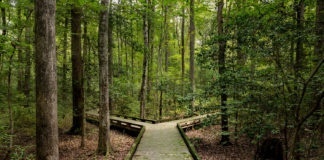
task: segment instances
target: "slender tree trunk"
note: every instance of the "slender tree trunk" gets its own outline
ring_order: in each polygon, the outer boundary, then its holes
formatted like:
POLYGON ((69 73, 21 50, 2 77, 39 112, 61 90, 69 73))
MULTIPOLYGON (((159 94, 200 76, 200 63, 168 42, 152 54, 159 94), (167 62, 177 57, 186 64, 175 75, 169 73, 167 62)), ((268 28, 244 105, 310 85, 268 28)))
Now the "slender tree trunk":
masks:
MULTIPOLYGON (((2 35, 6 35, 7 34, 7 30, 6 25, 7 27, 6 22, 6 11, 5 7, 1 7, 1 11, 2 25, 3 27, 2 31, 2 35)), ((1 3, 5 3, 1 0, 0 0, 1 3)))
POLYGON ((163 46, 165 53, 165 72, 169 72, 168 71, 169 62, 168 61, 170 52, 169 51, 169 35, 168 18, 168 11, 169 13, 168 9, 169 7, 168 5, 164 5, 164 35, 163 33, 164 37, 164 48, 163 46))
MULTIPOLYGON (((24 91, 23 90, 24 71, 23 68, 24 61, 22 53, 22 49, 21 40, 20 36, 18 37, 17 38, 17 46, 18 64, 18 73, 17 80, 18 78, 17 90, 20 92, 24 91)), ((17 13, 18 21, 17 27, 19 32, 21 36, 23 32, 22 22, 21 15, 21 10, 19 2, 18 3, 17 13)))
POLYGON ((56 65, 56 56, 55 33, 55 18, 56 0, 35 0, 35 33, 36 69, 36 139, 36 159, 41 160, 59 160, 58 139, 57 110, 57 88, 56 65))
MULTIPOLYGON (((82 82, 88 84, 90 80, 89 80, 90 78, 88 70, 88 66, 89 66, 87 59, 88 55, 88 49, 89 45, 88 42, 88 38, 87 23, 85 19, 84 18, 83 29, 84 30, 83 37, 83 57, 82 55, 84 62, 83 61, 84 67, 84 72, 83 70, 84 75, 84 78, 81 79, 85 80, 82 82)), ((86 125, 85 120, 83 117, 83 122, 81 134, 81 148, 85 147, 85 131, 86 125)), ((82 114, 84 118, 85 115, 85 111, 86 110, 82 109, 82 114)), ((85 98, 84 100, 84 104, 86 104, 86 100, 88 100, 85 98)), ((88 93, 87 92, 83 92, 87 95, 85 97, 87 97, 88 93)), ((88 91, 87 89, 86 91, 88 91)))
POLYGON ((147 97, 146 99, 147 93, 148 74, 148 67, 149 51, 150 47, 149 42, 149 33, 148 18, 149 0, 146 0, 146 4, 147 8, 146 12, 144 13, 143 20, 143 25, 144 43, 144 52, 143 63, 143 67, 142 80, 140 93, 139 97, 140 101, 140 118, 145 118, 145 113, 146 103, 147 97))
MULTIPOLYGON (((296 51, 295 70, 295 77, 296 81, 297 81, 302 78, 302 77, 301 73, 304 67, 305 56, 303 44, 303 40, 304 20, 304 15, 305 9, 304 0, 297 1, 297 0, 295 2, 297 28, 297 35, 298 35, 296 43, 296 51)), ((293 150, 293 155, 295 160, 299 160, 301 159, 300 146, 301 148, 300 142, 301 138, 298 131, 297 131, 294 137, 293 141, 294 146, 292 146, 293 150)), ((295 121, 296 125, 299 121, 300 117, 300 106, 296 104, 295 111, 295 121)), ((296 96, 298 96, 297 93, 299 89, 296 85, 295 90, 296 96)), ((296 130, 299 130, 299 128, 296 128, 296 130)))
POLYGON ((194 19, 195 15, 194 11, 195 9, 195 5, 194 7, 195 0, 190 0, 190 23, 189 27, 190 43, 190 47, 189 45, 190 51, 190 72, 189 70, 190 75, 189 80, 190 78, 191 90, 192 96, 193 96, 191 102, 191 108, 190 108, 193 113, 195 110, 195 99, 193 93, 194 95, 195 89, 195 82, 194 75, 195 71, 194 62, 195 42, 195 24, 194 19))
POLYGON ((224 37, 223 24, 223 10, 224 2, 223 0, 219 0, 218 3, 217 19, 218 23, 218 34, 220 38, 219 41, 218 62, 219 60, 219 73, 221 77, 220 81, 221 97, 221 125, 223 134, 222 135, 221 140, 221 144, 225 145, 229 145, 230 144, 228 124, 228 116, 226 103, 227 103, 226 85, 225 82, 225 74, 226 70, 225 63, 226 56, 225 58, 226 44, 226 40, 222 37, 224 37))
POLYGON ((303 38, 304 22, 304 18, 305 6, 303 0, 296 0, 295 4, 296 3, 297 3, 295 7, 296 7, 296 14, 297 20, 296 18, 297 24, 297 34, 296 51, 296 60, 295 67, 296 77, 299 78, 301 77, 300 72, 304 67, 305 60, 305 56, 303 44, 303 38))
POLYGON ((316 62, 318 62, 323 58, 324 48, 324 1, 322 0, 317 0, 316 18, 315 31, 316 31, 317 41, 315 45, 314 53, 316 58, 315 59, 316 62))
MULTIPOLYGON (((1 9, 1 26, 2 24, 1 34, 3 38, 0 39, 0 44, 4 44, 5 43, 6 29, 6 10, 4 6, 1 6, 0 11, 1 9)), ((0 72, 2 71, 3 63, 3 54, 5 53, 4 49, 5 45, 0 45, 0 72)), ((0 1, 0 3, 2 4, 6 3, 1 0, 0 1)), ((2 80, 1 77, 0 80, 2 80)))
MULTIPOLYGON (((112 7, 112 3, 110 3, 109 6, 108 27, 108 55, 109 75, 109 85, 112 85, 113 83, 113 21, 112 14, 113 16, 112 7)), ((109 94, 109 103, 110 111, 113 112, 115 108, 114 107, 113 100, 111 96, 111 94, 109 94)))
POLYGON ((80 7, 75 5, 77 5, 78 4, 74 4, 72 7, 71 12, 71 24, 72 38, 71 42, 72 64, 72 79, 73 101, 73 123, 71 128, 69 132, 71 134, 81 134, 84 120, 84 99, 83 78, 83 64, 81 52, 82 49, 81 44, 81 21, 82 11, 80 7))
MULTIPOLYGON (((181 29, 181 73, 182 83, 184 83, 185 73, 185 6, 182 6, 182 12, 181 29)), ((182 89, 184 94, 184 84, 182 84, 182 89)))
POLYGON ((146 98, 149 103, 151 100, 151 98, 150 97, 153 80, 152 76, 153 72, 153 66, 154 48, 154 42, 153 44, 154 36, 154 22, 153 17, 154 19, 155 6, 154 1, 156 0, 148 0, 149 13, 151 13, 148 17, 148 44, 149 48, 148 53, 148 66, 147 83, 147 89, 146 98))
POLYGON ((99 22, 98 48, 99 62, 99 92, 100 96, 99 119, 99 136, 97 152, 102 155, 107 155, 111 152, 110 135, 110 129, 109 106, 109 75, 108 52, 108 21, 109 13, 108 6, 110 2, 109 0, 102 0, 101 5, 103 9, 100 11, 99 22))
POLYGON ((31 66, 32 48, 32 37, 31 39, 32 30, 30 26, 29 26, 27 27, 26 28, 25 38, 26 42, 26 50, 25 61, 26 65, 25 66, 24 83, 24 94, 26 98, 26 107, 29 107, 30 91, 31 90, 30 88, 31 70, 31 66))
POLYGON ((162 120, 163 116, 163 92, 161 89, 160 93, 160 97, 159 100, 160 98, 159 105, 159 119, 162 120))
POLYGON ((68 64, 67 59, 68 41, 68 31, 69 17, 66 15, 64 22, 63 40, 63 60, 62 64, 63 62, 62 81, 62 93, 63 97, 65 97, 67 93, 67 85, 66 87, 67 81, 67 71, 68 69, 67 62, 68 64))
POLYGON ((12 98, 11 91, 11 82, 12 68, 12 64, 14 52, 10 57, 9 61, 9 65, 7 84, 8 85, 7 92, 7 102, 9 110, 9 118, 10 116, 9 121, 10 134, 9 147, 9 153, 11 152, 13 145, 14 128, 13 112, 12 109, 12 103, 11 96, 12 98))

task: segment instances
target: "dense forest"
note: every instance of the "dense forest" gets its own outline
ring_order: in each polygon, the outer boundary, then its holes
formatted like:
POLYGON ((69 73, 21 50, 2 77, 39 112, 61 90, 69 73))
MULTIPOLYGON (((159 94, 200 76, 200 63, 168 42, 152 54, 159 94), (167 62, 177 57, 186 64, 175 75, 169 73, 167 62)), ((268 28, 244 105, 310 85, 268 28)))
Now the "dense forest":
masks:
MULTIPOLYGON (((111 151, 109 123, 109 115, 115 114, 154 120, 172 120, 196 115, 213 114, 204 122, 205 126, 217 124, 221 126, 220 142, 223 146, 232 145, 241 137, 248 137, 252 143, 258 144, 267 137, 278 137, 284 146, 284 159, 309 159, 320 151, 323 159, 323 141, 324 125, 323 121, 324 73, 324 0, 103 0, 99 1, 93 0, 0 0, 1 15, 0 32, 0 149, 4 155, 14 157, 20 154, 36 159, 47 159, 49 155, 58 160, 58 133, 62 132, 84 138, 87 133, 85 127, 85 111, 99 109, 99 135, 98 154, 107 154, 111 151), (26 146, 17 145, 18 137, 23 133, 36 140, 36 151, 32 153, 23 153, 26 146)), ((85 145, 83 139, 80 145, 85 145)))

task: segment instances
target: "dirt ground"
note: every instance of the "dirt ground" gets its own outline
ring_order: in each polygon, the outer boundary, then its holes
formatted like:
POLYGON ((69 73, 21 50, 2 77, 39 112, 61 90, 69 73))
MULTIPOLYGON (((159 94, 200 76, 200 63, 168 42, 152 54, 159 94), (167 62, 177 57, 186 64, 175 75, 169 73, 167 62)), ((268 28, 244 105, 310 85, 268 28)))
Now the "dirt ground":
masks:
MULTIPOLYGON (((87 160, 91 159, 101 160, 105 159, 114 160, 122 160, 130 149, 136 137, 133 137, 127 134, 120 131, 115 130, 111 129, 111 142, 113 149, 113 153, 107 157, 101 156, 97 156, 96 152, 98 137, 98 127, 90 124, 87 124, 86 142, 86 146, 84 148, 80 148, 81 136, 69 135, 60 133, 59 138, 60 142, 59 144, 60 160, 87 160)), ((16 136, 14 141, 15 145, 14 146, 14 150, 11 155, 11 157, 5 157, 4 150, 0 149, 1 152, 4 151, 3 153, 0 153, 0 160, 13 159, 24 159, 28 160, 31 159, 35 159, 35 138, 26 135, 22 134, 16 136)))
POLYGON ((194 145, 201 159, 206 160, 249 160, 254 159, 254 155, 256 147, 247 138, 243 138, 243 137, 237 140, 237 143, 234 143, 234 141, 232 141, 233 145, 225 146, 221 146, 223 145, 219 144, 221 136, 219 135, 219 131, 221 130, 220 126, 216 125, 217 126, 211 126, 203 128, 197 130, 193 129, 186 132, 186 134, 194 145))

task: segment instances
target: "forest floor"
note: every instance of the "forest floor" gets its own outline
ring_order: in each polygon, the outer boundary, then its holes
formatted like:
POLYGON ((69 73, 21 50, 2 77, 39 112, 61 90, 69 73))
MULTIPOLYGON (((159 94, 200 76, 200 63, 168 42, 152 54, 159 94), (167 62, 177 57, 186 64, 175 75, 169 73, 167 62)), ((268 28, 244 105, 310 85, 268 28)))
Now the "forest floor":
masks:
POLYGON ((221 136, 219 134, 221 129, 219 125, 214 125, 216 126, 210 126, 202 128, 195 130, 196 129, 189 130, 185 133, 194 145, 201 159, 206 160, 249 160, 254 159, 254 155, 256 147, 254 144, 252 144, 248 138, 240 137, 235 144, 232 140, 233 145, 225 146, 221 146, 223 145, 219 144, 221 136))
MULTIPOLYGON (((113 147, 113 153, 107 157, 101 156, 97 156, 96 153, 98 138, 98 127, 94 125, 87 123, 86 144, 85 148, 80 148, 81 136, 69 135, 61 132, 59 136, 60 143, 59 141, 60 160, 72 160, 76 159, 81 160, 95 159, 100 160, 106 159, 115 160, 122 160, 129 151, 136 137, 133 137, 125 133, 112 129, 111 132, 111 143, 113 147)), ((19 133, 14 139, 15 143, 14 148, 15 150, 12 152, 11 157, 7 157, 6 159, 35 159, 35 138, 28 136, 23 133, 19 133)), ((5 160, 4 155, 0 155, 0 159, 5 160)))

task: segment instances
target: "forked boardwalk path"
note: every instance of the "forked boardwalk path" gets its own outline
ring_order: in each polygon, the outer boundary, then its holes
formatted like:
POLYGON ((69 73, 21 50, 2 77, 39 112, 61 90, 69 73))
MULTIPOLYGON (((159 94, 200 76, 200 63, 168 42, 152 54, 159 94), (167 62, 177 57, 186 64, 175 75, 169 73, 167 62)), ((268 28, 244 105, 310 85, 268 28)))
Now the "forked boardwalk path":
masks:
MULTIPOLYGON (((111 119, 134 124, 141 125, 145 126, 145 131, 142 138, 132 159, 135 160, 191 160, 193 159, 186 145, 177 128, 177 123, 188 121, 194 119, 201 118, 204 116, 199 116, 186 119, 179 120, 168 122, 153 124, 132 120, 112 116, 111 119)), ((94 116, 98 116, 97 113, 92 112, 91 115, 94 116)), ((89 115, 89 112, 86 114, 89 115)))

